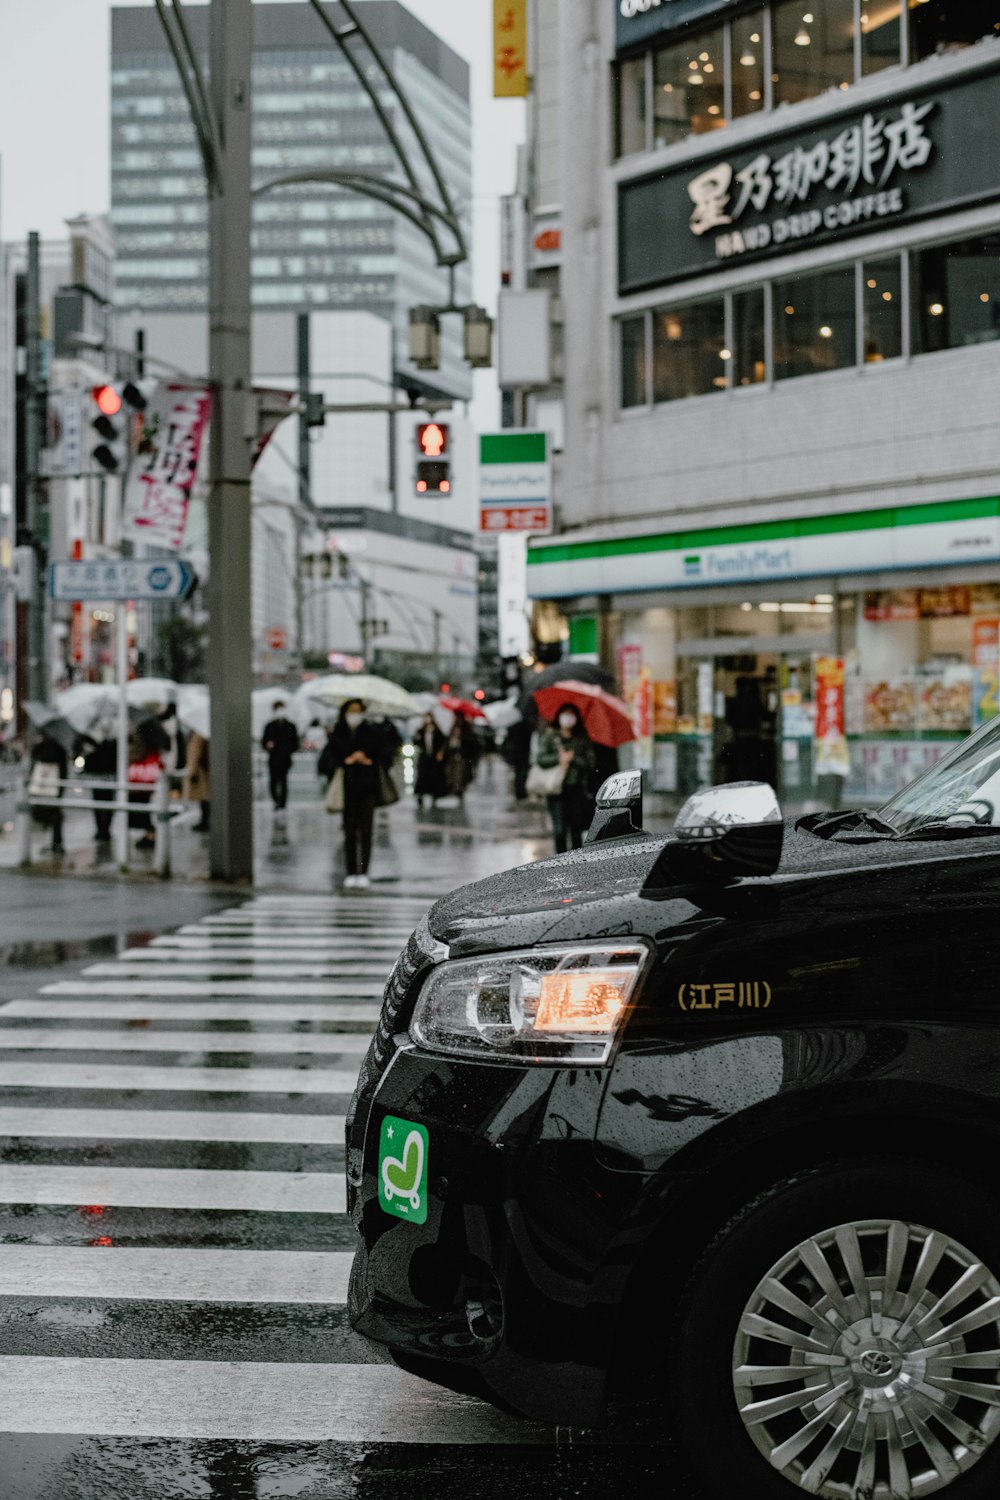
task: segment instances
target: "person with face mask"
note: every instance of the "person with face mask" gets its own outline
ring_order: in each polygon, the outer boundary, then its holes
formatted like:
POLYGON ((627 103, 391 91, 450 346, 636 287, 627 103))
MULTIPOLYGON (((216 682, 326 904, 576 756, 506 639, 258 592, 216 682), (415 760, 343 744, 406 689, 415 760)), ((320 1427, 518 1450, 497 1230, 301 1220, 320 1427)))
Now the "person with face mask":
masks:
POLYGON ((371 855, 375 809, 396 798, 387 792, 391 786, 388 769, 392 756, 392 743, 382 727, 367 719, 365 703, 356 699, 344 703, 318 762, 319 773, 330 781, 342 775, 342 811, 345 851, 345 889, 361 889, 370 886, 368 871, 371 855))
POLYGON ((281 699, 276 699, 273 705, 274 716, 264 728, 261 744, 268 757, 270 792, 276 813, 284 813, 287 803, 289 773, 294 754, 300 749, 300 737, 297 729, 285 713, 285 702, 281 699))
POLYGON ((539 734, 536 762, 544 771, 559 767, 564 771, 561 790, 546 797, 557 854, 581 847, 583 833, 590 823, 593 812, 593 795, 592 788, 596 759, 595 747, 584 726, 578 709, 568 702, 559 708, 554 724, 544 725, 539 734))

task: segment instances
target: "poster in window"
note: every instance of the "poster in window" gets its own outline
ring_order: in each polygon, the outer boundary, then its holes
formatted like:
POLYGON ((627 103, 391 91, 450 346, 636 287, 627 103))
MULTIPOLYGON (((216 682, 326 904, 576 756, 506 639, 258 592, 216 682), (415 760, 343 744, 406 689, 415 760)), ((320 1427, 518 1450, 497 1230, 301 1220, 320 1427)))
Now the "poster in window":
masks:
POLYGON ((845 728, 845 705, 844 701, 845 665, 842 657, 818 656, 814 659, 814 691, 815 715, 814 770, 816 775, 835 775, 845 777, 850 773, 850 760, 845 728))
POLYGON ((972 683, 971 672, 967 667, 942 671, 921 681, 918 728, 925 732, 967 733, 971 729, 972 711, 972 683))
POLYGON ((866 682, 864 688, 864 729, 865 733, 911 732, 916 728, 917 714, 917 685, 914 677, 899 677, 866 682))

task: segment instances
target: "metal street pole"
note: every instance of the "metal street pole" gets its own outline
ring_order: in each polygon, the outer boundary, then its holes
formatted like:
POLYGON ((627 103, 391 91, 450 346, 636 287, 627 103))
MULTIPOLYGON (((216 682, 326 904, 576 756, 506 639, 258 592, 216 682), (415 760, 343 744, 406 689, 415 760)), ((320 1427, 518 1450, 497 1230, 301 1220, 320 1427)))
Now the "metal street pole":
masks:
POLYGON ((213 878, 249 882, 253 875, 251 556, 250 466, 253 435, 250 336, 250 165, 252 0, 211 0, 209 23, 211 43, 210 105, 217 129, 217 170, 209 180, 210 268, 210 373, 214 400, 211 451, 208 683, 211 696, 211 766, 213 810, 210 839, 211 874, 213 878))
POLYGON ((47 605, 46 568, 48 554, 47 515, 43 516, 40 471, 43 400, 41 365, 40 295, 40 242, 38 232, 28 233, 26 286, 24 471, 25 475, 25 521, 35 558, 34 584, 28 607, 27 655, 28 659, 27 682, 29 697, 44 704, 48 698, 48 670, 45 622, 47 605))
MULTIPOLYGON (((310 316, 307 311, 297 314, 298 438, 299 498, 300 512, 313 510, 311 481, 311 449, 309 420, 311 351, 310 346, 310 316)), ((294 573, 296 646, 300 677, 304 670, 305 645, 304 630, 302 554, 305 529, 301 513, 296 518, 294 528, 295 564, 294 573)))

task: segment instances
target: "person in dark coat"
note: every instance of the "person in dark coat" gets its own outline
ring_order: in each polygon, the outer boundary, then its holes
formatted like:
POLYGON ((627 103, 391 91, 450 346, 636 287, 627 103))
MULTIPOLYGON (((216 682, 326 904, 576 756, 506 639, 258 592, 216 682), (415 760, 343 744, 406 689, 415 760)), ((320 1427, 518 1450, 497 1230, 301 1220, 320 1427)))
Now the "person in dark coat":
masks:
MULTIPOLYGON (((43 732, 31 751, 28 787, 29 796, 63 796, 63 788, 54 784, 68 778, 68 756, 66 750, 55 738, 43 732)), ((52 829, 51 853, 63 853, 63 812, 57 805, 37 808, 32 816, 40 826, 52 829)))
POLYGON ((581 847, 583 833, 591 822, 594 804, 592 790, 596 762, 595 747, 584 726, 578 709, 572 703, 565 703, 559 709, 554 724, 545 726, 539 733, 537 764, 545 770, 559 765, 566 769, 561 791, 547 798, 556 852, 561 853, 581 847))
MULTIPOLYGON (((86 778, 114 783, 117 776, 117 739, 107 739, 97 741, 85 737, 79 748, 83 758, 83 770, 86 778)), ((106 845, 111 839, 113 811, 94 808, 96 842, 106 845)), ((113 786, 106 789, 97 787, 91 788, 91 794, 95 801, 112 802, 116 799, 116 791, 113 786)))
POLYGON ((345 847, 346 889, 367 888, 370 884, 368 873, 371 855, 375 809, 383 803, 382 776, 387 773, 393 755, 393 746, 381 725, 372 723, 366 716, 366 705, 356 698, 344 704, 318 761, 318 772, 329 782, 338 771, 343 771, 344 780, 342 813, 345 847))
POLYGON ((300 744, 299 733, 295 726, 284 714, 285 702, 279 698, 273 705, 274 717, 266 724, 260 744, 268 756, 270 791, 275 811, 283 811, 287 805, 288 787, 288 777, 292 759, 300 744))
POLYGON ((514 773, 514 795, 516 800, 523 801, 527 798, 526 782, 531 763, 531 746, 533 731, 532 723, 527 719, 523 719, 507 730, 503 748, 504 757, 514 773))
POLYGON ((415 739, 417 751, 417 770, 415 784, 415 794, 420 808, 428 799, 433 804, 438 798, 445 795, 444 759, 447 740, 435 721, 432 714, 428 713, 417 732, 415 739))

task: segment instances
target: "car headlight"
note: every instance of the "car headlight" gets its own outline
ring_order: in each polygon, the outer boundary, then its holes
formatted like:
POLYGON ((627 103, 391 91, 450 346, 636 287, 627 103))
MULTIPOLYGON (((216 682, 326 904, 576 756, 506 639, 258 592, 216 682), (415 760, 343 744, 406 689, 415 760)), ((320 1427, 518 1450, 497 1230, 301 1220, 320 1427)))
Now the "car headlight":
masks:
POLYGON ((410 1025, 411 1040, 429 1049, 468 1057, 525 1063, 603 1064, 608 1060, 615 1036, 650 955, 645 945, 605 943, 509 952, 446 962, 431 972, 420 991, 410 1025))

